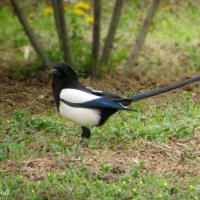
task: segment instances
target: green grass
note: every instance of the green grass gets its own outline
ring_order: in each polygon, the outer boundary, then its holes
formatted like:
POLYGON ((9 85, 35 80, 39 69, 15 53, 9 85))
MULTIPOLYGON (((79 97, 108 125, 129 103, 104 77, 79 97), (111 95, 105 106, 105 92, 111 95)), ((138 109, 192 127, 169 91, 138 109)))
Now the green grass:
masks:
MULTIPOLYGON (((92 136, 82 147, 78 146, 81 133, 80 127, 69 122, 59 116, 52 110, 42 112, 37 115, 33 115, 26 110, 18 108, 10 115, 4 118, 0 116, 0 180, 0 199, 32 199, 36 200, 59 199, 91 199, 119 200, 132 199, 144 200, 149 199, 157 200, 162 199, 200 199, 200 184, 199 177, 195 174, 195 170, 198 165, 198 150, 193 144, 198 138, 198 129, 200 125, 200 103, 198 99, 193 98, 191 92, 184 92, 176 97, 168 95, 159 99, 151 99, 133 104, 134 112, 119 112, 108 120, 106 124, 100 128, 91 128, 92 136), (163 164, 150 168, 151 160, 148 156, 156 152, 149 147, 138 153, 142 156, 144 152, 147 157, 130 164, 125 159, 125 169, 119 167, 117 163, 112 164, 112 158, 122 152, 121 159, 129 158, 136 159, 133 155, 127 155, 130 149, 138 145, 137 141, 148 141, 149 143, 161 145, 171 142, 183 142, 182 160, 175 161, 167 154, 165 158, 170 159, 170 165, 177 164, 187 168, 184 173, 171 169, 163 164), (43 162, 35 165, 34 161, 40 158, 43 162), (88 166, 83 161, 95 160, 88 166), (104 160, 104 156, 109 157, 109 161, 104 160), (167 172, 163 172, 161 168, 166 168, 167 172), (55 162, 51 163, 54 158, 55 162)), ((144 72, 144 76, 149 74, 155 77, 166 80, 165 76, 169 77, 168 71, 176 77, 183 72, 198 72, 200 67, 199 50, 199 15, 198 2, 190 0, 177 5, 172 1, 162 2, 154 20, 147 38, 145 46, 138 59, 138 65, 144 72)), ((5 65, 10 67, 11 73, 16 70, 21 80, 32 75, 37 68, 38 62, 36 55, 32 52, 28 63, 23 60, 24 46, 30 44, 18 21, 9 8, 0 8, 0 41, 1 45, 0 52, 0 61, 5 65)), ((132 47, 134 39, 144 20, 148 4, 143 1, 134 1, 130 0, 125 2, 116 37, 112 55, 108 66, 103 66, 102 71, 112 70, 123 64, 132 47)), ((91 56, 91 25, 87 24, 84 19, 79 16, 68 16, 73 57, 72 63, 81 73, 88 68, 91 56)), ((51 60, 55 62, 62 60, 62 54, 59 49, 59 45, 52 15, 42 16, 41 14, 46 5, 42 2, 33 12, 28 4, 24 6, 27 7, 28 19, 31 25, 36 31, 51 60)), ((102 41, 104 41, 113 5, 104 1, 103 5, 102 32, 102 41)), ((163 161, 158 159, 158 163, 163 161)))
MULTIPOLYGON (((10 175, 3 171, 0 174, 0 196, 4 199, 114 199, 181 199, 200 199, 199 180, 196 176, 191 176, 187 175, 181 176, 174 171, 162 174, 146 169, 146 161, 141 160, 140 163, 131 166, 131 171, 116 175, 113 175, 114 166, 102 162, 98 171, 94 171, 90 168, 86 166, 73 164, 73 162, 57 160, 53 169, 63 169, 62 172, 54 171, 50 171, 39 180, 32 180, 24 175, 22 170, 19 175, 15 169, 10 175), (102 178, 108 176, 108 178, 102 178)), ((111 118, 101 129, 93 128, 90 140, 86 141, 87 149, 94 151, 108 150, 113 152, 120 148, 126 152, 136 141, 144 138, 151 141, 160 143, 167 142, 173 138, 173 140, 188 140, 193 139, 200 120, 200 112, 199 101, 192 100, 190 92, 184 92, 175 103, 170 97, 165 99, 165 104, 161 105, 149 100, 146 102, 140 102, 134 105, 135 112, 120 112, 111 118)), ((48 157, 50 155, 56 158, 59 156, 78 156, 82 157, 78 143, 80 136, 80 129, 66 121, 51 111, 38 115, 32 115, 23 110, 17 110, 6 118, 0 118, 0 157, 1 163, 5 162, 21 161, 48 157)), ((188 163, 196 158, 194 157, 188 158, 188 163)), ((190 167, 195 166, 192 163, 190 167)), ((83 146, 81 151, 84 152, 83 146)))
POLYGON ((93 175, 87 168, 75 169, 69 168, 64 174, 54 173, 49 173, 45 180, 36 182, 24 180, 21 176, 12 176, 8 179, 1 174, 0 195, 5 199, 24 199, 28 200, 61 199, 68 199, 72 200, 83 199, 100 199, 111 200, 132 199, 143 200, 141 199, 164 200, 170 199, 185 200, 192 199, 196 200, 200 198, 199 187, 200 182, 198 178, 185 177, 184 179, 180 179, 172 174, 161 176, 150 173, 144 174, 143 175, 139 173, 136 177, 134 172, 133 174, 121 176, 117 182, 109 182, 103 181, 96 176, 93 175))
MULTIPOLYGON (((191 94, 186 92, 180 95, 181 100, 174 104, 170 99, 168 104, 160 106, 155 104, 148 106, 148 110, 142 109, 142 106, 148 104, 148 100, 146 103, 141 102, 134 105, 135 112, 121 112, 110 118, 108 122, 101 128, 91 128, 92 134, 91 140, 87 141, 89 147, 93 149, 110 148, 117 148, 120 144, 127 148, 136 140, 142 138, 158 142, 167 142, 169 138, 180 139, 192 139, 196 129, 199 125, 200 115, 199 103, 191 99, 191 94)), ((65 120, 50 112, 42 115, 43 116, 32 116, 28 113, 24 111, 16 111, 7 119, 1 119, 0 129, 2 133, 0 136, 1 141, 0 160, 18 159, 22 159, 30 157, 36 157, 43 153, 51 152, 52 153, 69 153, 77 149, 72 149, 71 143, 69 138, 79 138, 81 130, 78 126, 72 127, 65 127, 65 120)))

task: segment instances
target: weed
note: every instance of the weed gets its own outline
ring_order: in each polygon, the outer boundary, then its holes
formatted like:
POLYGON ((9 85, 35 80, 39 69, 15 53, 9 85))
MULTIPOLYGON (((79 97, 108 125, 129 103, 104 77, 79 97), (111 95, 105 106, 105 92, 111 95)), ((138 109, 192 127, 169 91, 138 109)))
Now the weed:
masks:
POLYGON ((18 198, 23 199, 26 197, 26 199, 49 199, 53 198, 60 199, 103 199, 124 199, 128 198, 137 199, 168 199, 172 198, 179 199, 198 199, 199 197, 198 188, 199 180, 196 178, 184 180, 182 179, 178 179, 172 174, 164 176, 159 176, 155 174, 148 173, 143 175, 143 177, 137 177, 130 175, 121 176, 118 181, 109 183, 105 181, 100 180, 95 176, 91 176, 91 172, 87 168, 81 169, 75 169, 69 168, 64 174, 54 173, 49 173, 46 179, 43 180, 36 183, 26 180, 19 176, 13 176, 8 179, 2 175, 1 178, 0 193, 1 197, 12 199, 18 198))

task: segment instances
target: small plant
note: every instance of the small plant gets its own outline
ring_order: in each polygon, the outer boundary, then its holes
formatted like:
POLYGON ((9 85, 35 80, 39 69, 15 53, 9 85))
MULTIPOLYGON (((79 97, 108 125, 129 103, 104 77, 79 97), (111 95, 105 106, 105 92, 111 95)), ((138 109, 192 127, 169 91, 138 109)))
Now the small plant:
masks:
POLYGON ((106 164, 102 164, 100 167, 100 169, 102 172, 103 173, 108 173, 112 171, 112 170, 111 166, 110 166, 106 164))
POLYGON ((191 62, 191 68, 195 71, 199 71, 200 69, 200 59, 199 55, 200 51, 199 52, 198 47, 190 47, 189 49, 188 47, 188 51, 187 49, 191 62))

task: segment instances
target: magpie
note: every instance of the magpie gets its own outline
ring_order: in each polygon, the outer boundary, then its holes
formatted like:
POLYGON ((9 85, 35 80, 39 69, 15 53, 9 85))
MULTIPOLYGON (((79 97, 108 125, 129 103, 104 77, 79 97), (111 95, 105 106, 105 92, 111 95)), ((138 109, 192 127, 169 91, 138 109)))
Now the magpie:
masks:
POLYGON ((186 80, 182 82, 158 89, 153 90, 129 97, 122 97, 118 95, 108 92, 100 91, 89 89, 83 86, 79 81, 77 76, 75 72, 70 65, 64 63, 60 64, 54 65, 51 71, 52 77, 52 83, 53 95, 56 106, 59 113, 66 118, 80 125, 82 129, 81 142, 86 138, 89 138, 91 134, 90 131, 89 126, 100 126, 104 124, 110 116, 120 110, 125 110, 129 111, 133 109, 126 107, 129 105, 134 102, 135 102, 163 93, 200 81, 200 76, 186 80))

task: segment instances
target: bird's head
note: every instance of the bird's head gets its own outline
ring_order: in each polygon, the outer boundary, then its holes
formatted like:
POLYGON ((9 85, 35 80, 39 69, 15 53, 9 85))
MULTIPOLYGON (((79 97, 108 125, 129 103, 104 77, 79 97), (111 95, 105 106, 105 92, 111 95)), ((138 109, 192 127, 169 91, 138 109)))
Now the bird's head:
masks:
POLYGON ((77 83, 78 81, 77 75, 76 74, 72 68, 72 67, 67 64, 57 64, 55 65, 54 65, 51 71, 53 82, 52 81, 53 87, 58 86, 62 88, 66 88, 71 86, 77 83))

